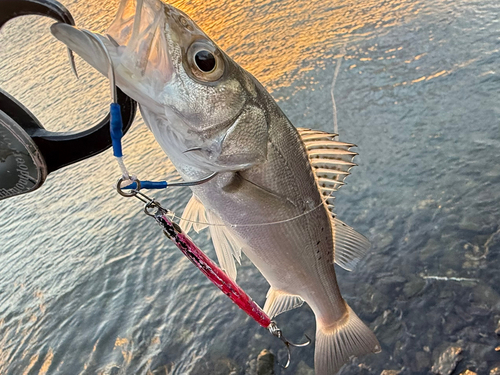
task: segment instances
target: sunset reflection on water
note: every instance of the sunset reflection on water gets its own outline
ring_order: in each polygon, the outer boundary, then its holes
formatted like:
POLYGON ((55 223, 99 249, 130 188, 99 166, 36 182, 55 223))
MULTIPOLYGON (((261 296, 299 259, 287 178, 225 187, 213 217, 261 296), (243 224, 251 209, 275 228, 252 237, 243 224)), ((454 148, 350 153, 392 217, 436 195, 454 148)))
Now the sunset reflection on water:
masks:
POLYGON ((382 2, 376 0, 306 1, 285 0, 277 2, 261 1, 251 2, 239 0, 228 2, 207 1, 198 3, 182 1, 175 1, 171 3, 185 12, 198 23, 207 34, 241 65, 254 75, 271 91, 279 87, 286 86, 306 72, 311 70, 323 68, 333 59, 344 54, 343 48, 349 43, 373 35, 373 29, 389 27, 409 18, 416 16, 422 7, 422 3, 409 0, 382 2))
MULTIPOLYGON (((384 351, 349 365, 342 373, 378 375, 384 370, 402 369, 402 375, 430 373, 434 354, 444 343, 464 342, 464 359, 454 373, 463 371, 473 360, 479 366, 476 373, 488 373, 493 364, 493 317, 499 315, 500 297, 498 271, 499 174, 498 97, 499 90, 498 1, 437 0, 235 1, 174 1, 173 4, 188 14, 219 46, 263 83, 295 126, 333 132, 331 84, 336 67, 341 66, 335 90, 340 139, 357 144, 356 167, 337 197, 336 214, 369 238, 374 247, 351 274, 339 270, 338 281, 344 297, 365 322, 375 329, 384 351), (476 280, 473 287, 454 282, 454 278, 476 280)), ((228 299, 199 274, 143 213, 141 203, 118 196, 114 185, 121 172, 109 151, 50 174, 39 191, 0 202, 0 374, 9 374, 194 374, 245 373, 262 348, 270 348, 282 358, 283 348, 246 318, 228 299)), ((109 82, 77 56, 78 81, 71 73, 64 46, 49 34, 50 19, 23 17, 8 23, 0 34, 0 86, 25 104, 47 129, 60 132, 88 129, 109 112, 109 82)), ((128 170, 142 179, 174 181, 178 176, 139 115, 123 141, 128 170)), ((120 1, 62 0, 80 27, 104 33, 112 21, 120 1)), ((259 304, 264 302, 268 284, 246 257, 238 270, 238 282, 259 304)), ((307 306, 278 316, 292 336, 314 335, 315 323, 307 306)), ((180 216, 192 193, 188 188, 150 193, 174 213, 180 216)), ((312 372, 314 345, 294 351, 288 375, 312 372)), ((195 242, 212 257, 216 255, 207 233, 192 234, 195 242)))

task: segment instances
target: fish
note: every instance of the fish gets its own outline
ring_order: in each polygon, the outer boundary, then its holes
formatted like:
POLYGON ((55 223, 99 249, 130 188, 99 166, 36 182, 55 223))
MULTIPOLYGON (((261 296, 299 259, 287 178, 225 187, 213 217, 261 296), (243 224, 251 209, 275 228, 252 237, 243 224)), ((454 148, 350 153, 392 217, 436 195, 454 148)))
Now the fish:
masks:
POLYGON ((62 24, 54 24, 51 28, 52 34, 105 76, 108 72, 110 58, 114 67, 116 83, 121 90, 138 102, 144 121, 184 180, 198 180, 216 172, 215 177, 200 185, 191 187, 193 195, 185 209, 180 224, 184 231, 209 229, 220 266, 235 281, 237 276, 236 263, 240 262, 242 252, 250 259, 270 284, 263 310, 272 317, 307 303, 315 314, 316 326, 314 365, 316 375, 332 375, 353 357, 381 351, 375 336, 343 299, 336 278, 335 263, 350 271, 371 247, 368 240, 334 215, 334 194, 344 181, 354 164, 354 144, 337 141, 334 134, 317 130, 294 127, 262 84, 233 60, 207 36, 191 18, 177 8, 158 0, 122 0, 116 16, 105 35, 95 33, 107 50, 108 57, 93 37, 78 28, 62 24))

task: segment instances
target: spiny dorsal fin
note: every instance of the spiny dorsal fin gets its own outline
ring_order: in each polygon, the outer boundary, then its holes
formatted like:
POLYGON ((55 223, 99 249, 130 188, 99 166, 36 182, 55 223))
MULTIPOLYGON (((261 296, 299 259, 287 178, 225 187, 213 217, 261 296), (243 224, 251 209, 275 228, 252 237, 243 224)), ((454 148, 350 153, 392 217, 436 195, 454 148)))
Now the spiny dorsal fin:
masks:
POLYGON ((349 174, 349 170, 356 165, 352 161, 356 153, 349 150, 356 145, 343 142, 335 141, 336 134, 331 134, 321 131, 308 129, 298 128, 298 131, 305 146, 318 188, 325 200, 325 205, 331 215, 331 222, 334 241, 334 260, 338 265, 350 272, 370 248, 370 243, 366 238, 344 223, 337 219, 333 211, 334 207, 334 198, 333 194, 338 188, 344 184, 344 180, 349 174))
POLYGON ((277 289, 271 287, 268 292, 266 297, 266 301, 263 310, 271 319, 276 316, 282 313, 293 309, 301 306, 305 302, 300 296, 296 295, 292 295, 277 289))
POLYGON ((349 150, 356 145, 333 140, 337 134, 332 134, 321 131, 301 128, 297 128, 298 131, 305 146, 310 163, 312 167, 318 187, 327 204, 333 208, 333 202, 334 198, 333 194, 338 188, 344 184, 344 180, 349 174, 349 170, 356 165, 352 161, 354 157, 357 153, 349 150))

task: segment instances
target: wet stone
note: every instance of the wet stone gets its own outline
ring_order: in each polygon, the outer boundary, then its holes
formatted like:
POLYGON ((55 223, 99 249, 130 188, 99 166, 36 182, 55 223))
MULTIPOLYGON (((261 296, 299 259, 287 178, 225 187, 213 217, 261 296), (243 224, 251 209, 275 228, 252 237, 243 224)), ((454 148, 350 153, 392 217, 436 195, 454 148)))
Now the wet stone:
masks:
POLYGON ((474 302, 478 303, 484 308, 490 308, 496 310, 500 310, 500 297, 498 293, 493 289, 489 286, 484 284, 478 284, 473 290, 473 295, 472 295, 474 302))
POLYGON ((461 222, 459 224, 459 229, 467 231, 476 232, 481 232, 482 228, 482 226, 479 221, 472 218, 467 217, 463 217, 461 222))
POLYGON ((404 293, 407 298, 411 298, 415 296, 422 291, 426 284, 425 280, 419 277, 413 276, 412 276, 408 282, 404 285, 403 291, 404 293))
POLYGON ((257 358, 257 375, 273 375, 275 374, 274 370, 274 366, 275 358, 273 353, 266 349, 265 349, 260 352, 260 353, 257 358))
POLYGON ((448 316, 444 318, 445 322, 443 328, 445 334, 450 335, 455 333, 466 325, 466 322, 461 318, 457 315, 453 314, 449 314, 448 316))
POLYGON ((498 366, 496 366, 490 369, 489 375, 500 375, 500 365, 498 366))
POLYGON ((421 372, 427 369, 428 370, 431 366, 431 357, 429 353, 422 351, 420 351, 415 354, 415 360, 413 364, 412 362, 412 368, 411 368, 413 372, 421 372))
POLYGON ((388 236, 384 236, 381 240, 377 242, 377 246, 379 249, 383 249, 389 246, 393 241, 394 240, 392 235, 389 234, 388 236))
MULTIPOLYGON (((468 359, 472 359, 476 360, 481 359, 486 359, 491 353, 491 345, 479 343, 475 342, 476 343, 469 343, 468 346, 468 359)), ((479 332, 479 336, 481 337, 481 332, 479 332)), ((478 363, 479 367, 482 363, 478 363)), ((477 367, 476 370, 478 370, 477 367)))
POLYGON ((468 369, 465 369, 467 370, 461 372, 460 375, 477 375, 477 373, 468 369))
POLYGON ((497 329, 496 327, 495 332, 499 337, 500 335, 500 319, 497 323, 497 329))
POLYGON ((461 358, 462 348, 454 345, 449 347, 440 354, 437 360, 434 364, 431 369, 432 373, 440 375, 449 375, 453 372, 461 358))
POLYGON ((383 370, 380 375, 398 375, 402 372, 399 370, 383 370))
POLYGON ((381 292, 388 295, 393 295, 395 290, 396 291, 401 289, 403 285, 407 281, 405 277, 392 273, 384 273, 377 275, 378 279, 377 282, 377 287, 379 290, 381 292))
POLYGON ((420 261, 424 262, 429 258, 432 256, 440 253, 443 247, 441 243, 433 238, 432 238, 428 240, 428 241, 424 248, 420 251, 419 255, 420 261))
POLYGON ((391 310, 385 310, 383 314, 378 317, 373 324, 375 333, 379 341, 385 345, 390 346, 399 338, 401 333, 403 329, 401 321, 398 318, 391 310))
POLYGON ((469 323, 473 321, 475 319, 465 311, 460 305, 456 305, 454 309, 458 316, 466 322, 469 323))
POLYGON ((300 361, 297 366, 297 368, 295 374, 296 375, 314 375, 314 370, 310 367, 303 361, 300 361))
POLYGON ((480 316, 489 316, 491 311, 489 309, 482 306, 475 305, 471 305, 471 306, 467 308, 466 312, 471 315, 480 316))

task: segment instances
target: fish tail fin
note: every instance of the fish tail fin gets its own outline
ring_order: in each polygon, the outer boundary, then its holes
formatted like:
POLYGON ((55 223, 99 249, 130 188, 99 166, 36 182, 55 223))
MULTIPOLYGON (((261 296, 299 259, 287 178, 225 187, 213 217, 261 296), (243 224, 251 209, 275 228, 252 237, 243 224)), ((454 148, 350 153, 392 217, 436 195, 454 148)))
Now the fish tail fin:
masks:
POLYGON ((317 322, 316 339, 315 360, 314 358, 316 375, 333 375, 353 356, 357 357, 366 354, 380 352, 380 345, 374 334, 359 318, 350 307, 346 304, 347 309, 345 318, 340 321, 335 327, 324 327, 318 319, 317 322))

